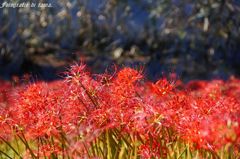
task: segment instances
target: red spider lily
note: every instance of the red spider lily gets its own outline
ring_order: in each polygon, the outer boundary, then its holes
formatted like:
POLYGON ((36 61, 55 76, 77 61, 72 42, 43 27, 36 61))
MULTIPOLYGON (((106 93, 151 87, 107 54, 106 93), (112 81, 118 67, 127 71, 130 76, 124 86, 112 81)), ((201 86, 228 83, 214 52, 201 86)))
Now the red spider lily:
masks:
POLYGON ((37 83, 27 87, 26 90, 20 90, 18 96, 18 98, 16 102, 14 107, 11 107, 10 112, 12 117, 16 123, 15 123, 18 127, 18 129, 25 132, 28 137, 40 137, 45 135, 45 134, 49 135, 53 135, 57 131, 57 127, 61 126, 60 125, 59 116, 59 111, 57 105, 58 101, 58 97, 52 92, 50 91, 50 87, 48 87, 48 85, 44 83, 37 83))
POLYGON ((152 84, 152 91, 157 94, 157 95, 162 96, 169 93, 171 90, 172 92, 173 86, 173 85, 168 82, 167 79, 160 79, 162 80, 158 80, 155 84, 152 84))
POLYGON ((154 158, 166 158, 167 156, 167 149, 166 147, 161 145, 162 144, 155 140, 152 141, 148 140, 148 142, 140 146, 139 151, 139 155, 140 153, 141 158, 147 159, 154 158))
POLYGON ((97 124, 99 128, 110 128, 122 126, 126 129, 129 125, 129 123, 134 121, 129 120, 134 116, 136 110, 141 109, 142 103, 137 95, 136 89, 137 81, 141 79, 142 75, 138 71, 128 68, 127 68, 118 72, 117 76, 114 78, 107 84, 103 84, 99 87, 98 92, 96 95, 98 100, 99 107, 95 111, 91 112, 90 119, 91 123, 97 124))
POLYGON ((44 145, 40 145, 37 151, 39 152, 37 156, 37 157, 41 157, 39 158, 43 157, 52 158, 50 157, 56 156, 60 153, 61 153, 62 150, 60 146, 59 148, 59 145, 55 144, 42 144, 44 145))

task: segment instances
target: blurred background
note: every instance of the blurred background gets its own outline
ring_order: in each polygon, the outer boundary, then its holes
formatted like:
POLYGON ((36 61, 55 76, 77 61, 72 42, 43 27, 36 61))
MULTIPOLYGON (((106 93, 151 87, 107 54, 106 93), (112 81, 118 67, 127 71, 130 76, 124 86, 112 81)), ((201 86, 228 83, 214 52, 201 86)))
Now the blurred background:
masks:
POLYGON ((140 65, 145 67, 145 74, 149 79, 154 80, 162 75, 163 72, 172 72, 177 73, 178 77, 184 81, 188 81, 194 79, 210 79, 217 78, 226 79, 232 75, 236 76, 240 76, 240 0, 36 0, 2 0, 0 3, 7 2, 19 3, 23 2, 48 3, 53 7, 34 7, 16 8, 6 7, 0 8, 0 79, 10 79, 14 76, 21 76, 24 74, 30 74, 38 79, 45 80, 53 80, 59 78, 58 74, 62 71, 70 64, 81 59, 85 61, 91 69, 92 72, 98 73, 103 71, 114 63, 123 66, 129 66, 136 67, 140 65))

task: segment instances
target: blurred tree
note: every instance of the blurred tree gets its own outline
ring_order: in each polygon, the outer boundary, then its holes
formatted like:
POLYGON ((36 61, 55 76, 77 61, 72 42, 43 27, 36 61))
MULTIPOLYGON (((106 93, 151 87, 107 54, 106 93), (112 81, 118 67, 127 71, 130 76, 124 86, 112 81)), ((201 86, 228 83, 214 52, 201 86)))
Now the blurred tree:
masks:
MULTIPOLYGON (((47 56, 52 55, 59 60, 72 59, 78 57, 72 53, 80 50, 87 56, 106 56, 106 59, 115 60, 122 62, 131 60, 134 61, 141 61, 152 66, 151 62, 159 62, 165 68, 171 67, 182 74, 196 78, 216 76, 227 76, 231 74, 240 74, 240 27, 240 4, 238 0, 160 0, 157 1, 151 0, 61 0, 57 1, 53 0, 46 0, 36 1, 32 0, 36 3, 43 2, 52 4, 52 8, 4 8, 0 9, 0 46, 1 50, 0 61, 0 72, 10 72, 8 73, 18 72, 22 65, 27 61, 31 61, 40 65, 45 62, 41 62, 37 56, 47 56)), ((58 65, 56 60, 47 60, 54 62, 50 62, 49 66, 54 66, 58 65)), ((23 0, 17 2, 24 2, 23 0)))

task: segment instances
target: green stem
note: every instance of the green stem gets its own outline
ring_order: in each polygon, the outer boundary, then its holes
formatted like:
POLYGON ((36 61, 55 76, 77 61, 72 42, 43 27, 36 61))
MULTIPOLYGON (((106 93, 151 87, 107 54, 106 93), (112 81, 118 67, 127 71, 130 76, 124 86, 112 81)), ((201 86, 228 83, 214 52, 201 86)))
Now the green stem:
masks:
POLYGON ((24 144, 29 151, 33 159, 34 158, 35 159, 36 157, 33 152, 28 143, 23 133, 22 134, 22 138, 19 134, 18 136, 20 139, 24 144))
POLYGON ((9 156, 9 155, 4 152, 0 150, 0 154, 1 152, 2 154, 10 159, 14 159, 13 158, 9 156))
POLYGON ((111 148, 109 136, 109 130, 106 130, 106 134, 107 148, 107 159, 111 159, 112 158, 111 155, 111 148))
POLYGON ((20 155, 13 146, 9 143, 3 138, 0 136, 0 139, 10 147, 21 159, 22 157, 20 155))

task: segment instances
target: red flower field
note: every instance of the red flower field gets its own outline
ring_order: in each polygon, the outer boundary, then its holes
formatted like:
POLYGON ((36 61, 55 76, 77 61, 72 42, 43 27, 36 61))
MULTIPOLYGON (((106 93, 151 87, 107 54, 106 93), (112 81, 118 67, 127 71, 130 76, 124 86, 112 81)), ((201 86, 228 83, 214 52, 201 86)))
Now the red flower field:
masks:
POLYGON ((46 83, 42 82, 29 83, 18 81, 12 84, 1 80, 0 91, 0 158, 61 158, 105 158, 109 159, 116 158, 136 159, 140 158, 195 159, 215 158, 219 159, 232 158, 240 158, 240 80, 233 77, 226 81, 221 80, 203 81, 194 81, 184 84, 180 80, 163 78, 154 83, 146 80, 141 69, 137 70, 130 68, 114 69, 103 74, 92 74, 88 72, 84 64, 75 64, 64 75, 64 80, 46 83))

